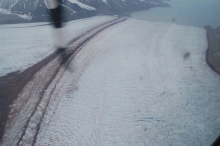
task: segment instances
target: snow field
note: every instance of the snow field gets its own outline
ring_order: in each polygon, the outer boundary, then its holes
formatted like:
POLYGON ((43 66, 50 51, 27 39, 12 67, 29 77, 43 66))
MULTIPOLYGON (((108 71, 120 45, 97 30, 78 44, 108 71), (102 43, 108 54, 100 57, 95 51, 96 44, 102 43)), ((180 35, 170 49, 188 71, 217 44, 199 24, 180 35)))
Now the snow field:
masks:
MULTIPOLYGON (((60 67, 59 60, 59 56, 46 65, 40 70, 35 74, 31 81, 25 86, 23 90, 18 96, 19 96, 13 103, 10 107, 11 107, 9 118, 7 122, 4 134, 3 139, 2 145, 17 145, 18 142, 20 146, 21 145, 32 145, 35 140, 35 137, 38 133, 38 125, 40 125, 44 116, 44 114, 48 115, 47 111, 45 112, 46 107, 47 109, 47 104, 54 100, 54 96, 56 97, 63 85, 61 84, 57 84, 57 82, 62 82, 60 80, 65 70, 65 67, 60 67)), ((117 19, 103 24, 98 26, 79 37, 78 39, 71 43, 69 49, 66 51, 70 53, 73 52, 75 53, 69 58, 67 62, 72 61, 72 58, 80 58, 76 56, 78 56, 84 52, 84 58, 87 53, 87 63, 83 57, 74 62, 74 73, 71 71, 70 73, 72 78, 74 76, 76 81, 82 73, 91 58, 96 55, 98 50, 93 51, 89 50, 80 51, 80 53, 77 53, 81 48, 83 44, 88 42, 84 40, 87 40, 95 34, 105 28, 119 22, 125 19, 117 19), (78 68, 75 72, 75 67, 78 68)), ((68 76, 66 74, 66 81, 62 84, 66 84, 68 80, 68 76)))
POLYGON ((78 60, 87 65, 79 81, 75 79, 76 74, 67 72, 64 74, 63 79, 60 83, 60 92, 48 106, 47 115, 43 120, 36 144, 41 145, 101 145, 110 146, 129 145, 133 146, 150 145, 209 145, 216 139, 219 134, 219 128, 220 116, 219 112, 220 108, 219 102, 220 82, 219 76, 209 68, 205 61, 205 54, 207 47, 206 33, 204 29, 177 25, 168 23, 154 22, 149 22, 131 19, 109 28, 102 32, 85 45, 82 51, 73 61, 71 65, 77 73, 80 68, 78 60), (86 50, 91 50, 91 52, 96 52, 96 56, 90 57, 86 50), (188 53, 188 57, 183 57, 188 53))
MULTIPOLYGON (((39 25, 43 25, 46 23, 33 23, 29 24, 18 24, 6 25, 0 26, 0 45, 1 43, 0 50, 1 54, 0 55, 0 76, 3 76, 11 72, 20 71, 24 70, 40 61, 45 58, 56 50, 53 36, 53 30, 52 26, 48 25, 44 26, 36 26, 39 25)), ((91 29, 96 26, 106 22, 114 19, 116 17, 104 16, 95 17, 79 20, 73 21, 66 23, 66 26, 62 29, 65 33, 65 37, 66 43, 76 38, 80 35, 91 29)))

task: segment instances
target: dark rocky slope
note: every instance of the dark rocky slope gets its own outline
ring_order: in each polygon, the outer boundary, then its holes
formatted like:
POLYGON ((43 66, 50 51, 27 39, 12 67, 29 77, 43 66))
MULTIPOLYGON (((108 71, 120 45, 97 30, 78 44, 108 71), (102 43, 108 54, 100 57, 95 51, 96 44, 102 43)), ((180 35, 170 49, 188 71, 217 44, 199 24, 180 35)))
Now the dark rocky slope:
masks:
POLYGON ((220 25, 218 28, 214 29, 210 26, 205 26, 206 31, 207 29, 207 34, 209 45, 207 52, 207 62, 213 70, 217 72, 220 76, 220 25))

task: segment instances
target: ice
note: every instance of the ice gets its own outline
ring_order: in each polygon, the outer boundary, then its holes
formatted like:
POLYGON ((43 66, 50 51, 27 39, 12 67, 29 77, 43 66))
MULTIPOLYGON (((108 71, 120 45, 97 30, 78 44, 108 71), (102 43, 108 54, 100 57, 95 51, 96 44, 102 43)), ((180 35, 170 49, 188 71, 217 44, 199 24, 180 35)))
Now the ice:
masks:
MULTIPOLYGON (((0 66, 0 76, 3 76, 11 72, 20 71, 24 70, 42 60, 55 51, 54 41, 53 34, 53 29, 51 25, 45 25, 48 23, 33 23, 29 24, 20 24, 4 25, 0 26, 0 66)), ((115 18, 110 16, 99 16, 95 17, 77 20, 66 23, 64 29, 66 43, 76 38, 80 35, 91 29, 96 26, 111 20, 115 18)))
POLYGON ((122 145, 202 145, 210 145, 219 136, 220 122, 220 101, 219 93, 220 91, 220 77, 210 69, 205 60, 206 50, 208 46, 206 35, 206 31, 204 29, 159 22, 149 22, 131 19, 108 28, 99 34, 84 46, 82 50, 76 56, 71 65, 75 69, 73 73, 67 71, 64 75, 58 87, 60 87, 59 94, 50 103, 44 121, 50 121, 50 124, 42 124, 38 137, 36 145, 111 145, 115 146, 122 145), (75 79, 80 69, 83 72, 79 80, 75 79))

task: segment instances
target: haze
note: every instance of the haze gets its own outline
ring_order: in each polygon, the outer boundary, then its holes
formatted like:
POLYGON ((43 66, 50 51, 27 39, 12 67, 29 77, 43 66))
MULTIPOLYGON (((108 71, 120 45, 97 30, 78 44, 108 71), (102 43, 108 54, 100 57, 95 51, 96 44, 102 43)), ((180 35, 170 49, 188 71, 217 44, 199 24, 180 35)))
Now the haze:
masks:
POLYGON ((220 1, 218 0, 173 0, 169 1, 166 1, 173 7, 171 8, 154 8, 149 11, 142 11, 133 13, 132 16, 134 18, 150 21, 157 21, 174 22, 177 24, 185 25, 190 26, 202 27, 206 25, 210 25, 214 28, 218 27, 220 24, 219 13, 220 15, 220 1))

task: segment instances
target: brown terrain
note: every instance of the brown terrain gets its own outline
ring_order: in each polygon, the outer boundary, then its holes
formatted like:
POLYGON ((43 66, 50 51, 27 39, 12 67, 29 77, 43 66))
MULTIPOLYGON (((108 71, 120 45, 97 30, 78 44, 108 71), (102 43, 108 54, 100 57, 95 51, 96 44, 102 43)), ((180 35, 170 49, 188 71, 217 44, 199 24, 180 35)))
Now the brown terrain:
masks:
POLYGON ((207 58, 207 62, 212 69, 220 75, 220 25, 218 28, 214 29, 210 26, 205 26, 206 31, 207 29, 207 34, 209 45, 208 43, 207 58))
MULTIPOLYGON (((220 26, 215 29, 214 29, 210 26, 206 26, 204 27, 207 31, 208 45, 208 46, 206 59, 208 64, 216 73, 220 75, 220 26)), ((212 145, 213 146, 219 146, 220 144, 220 134, 219 136, 212 145)))
POLYGON ((11 73, 5 76, 1 77, 0 78, 0 138, 2 138, 4 132, 4 128, 7 121, 7 117, 10 112, 10 108, 9 107, 17 97, 18 95, 29 81, 31 80, 36 73, 38 71, 43 67, 49 62, 55 58, 58 54, 59 53, 55 52, 40 62, 33 66, 20 73, 18 72, 11 73))

